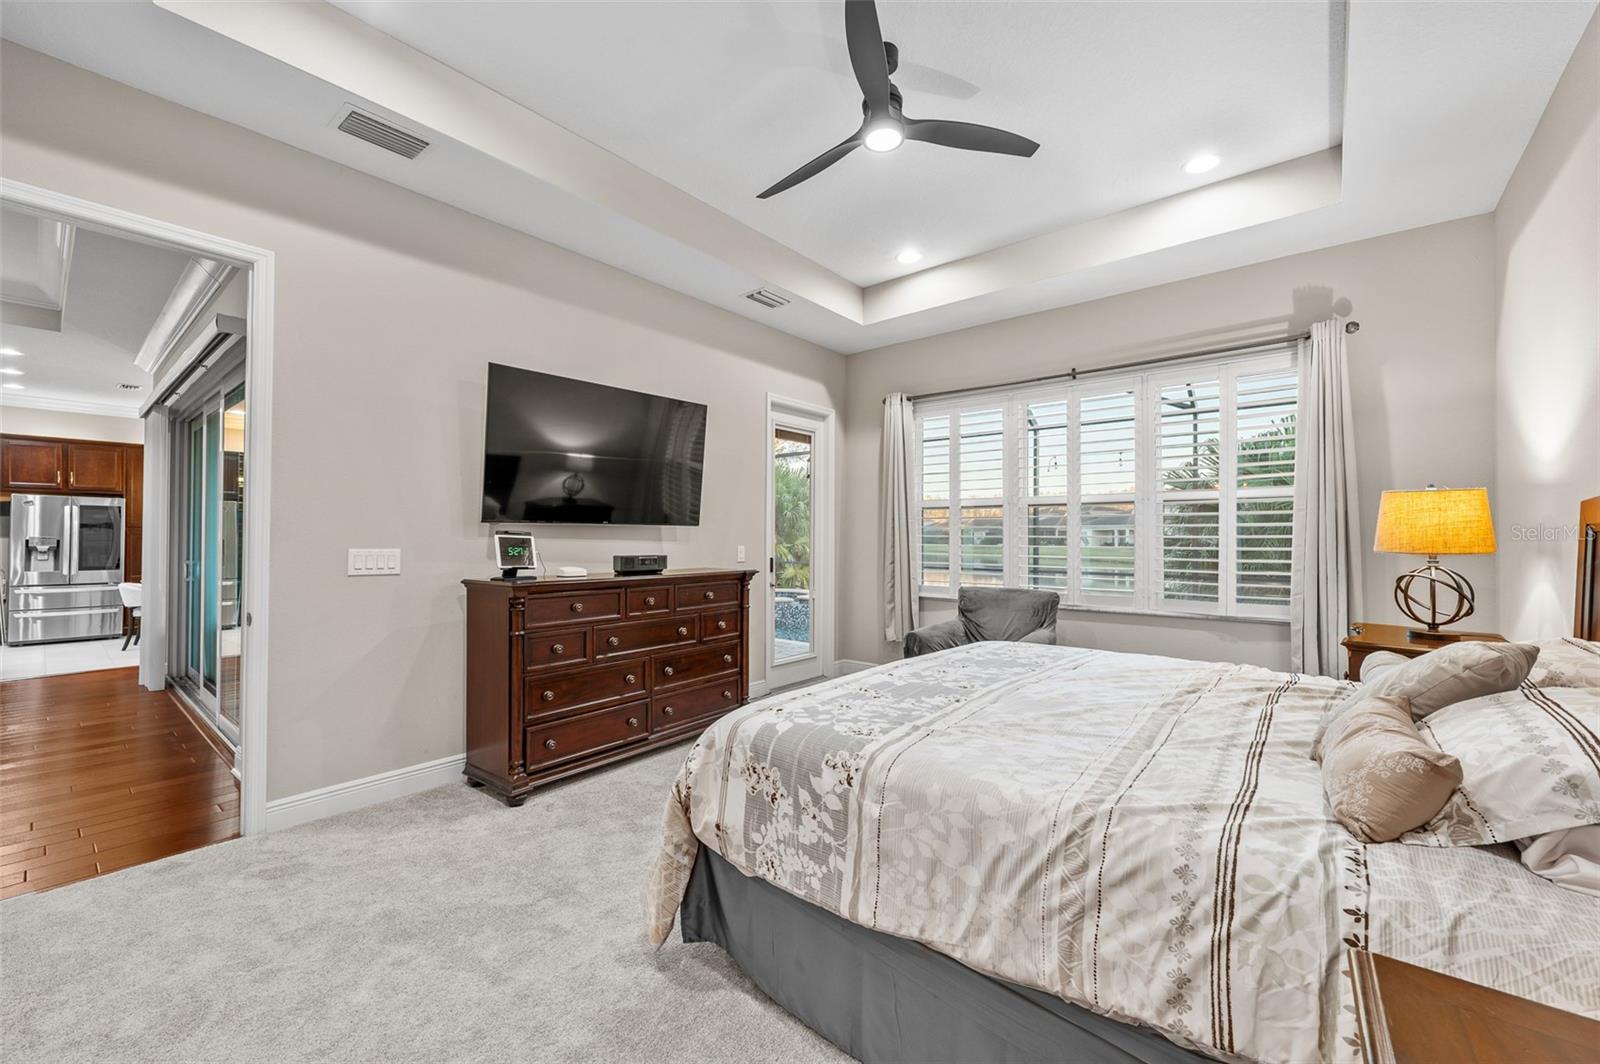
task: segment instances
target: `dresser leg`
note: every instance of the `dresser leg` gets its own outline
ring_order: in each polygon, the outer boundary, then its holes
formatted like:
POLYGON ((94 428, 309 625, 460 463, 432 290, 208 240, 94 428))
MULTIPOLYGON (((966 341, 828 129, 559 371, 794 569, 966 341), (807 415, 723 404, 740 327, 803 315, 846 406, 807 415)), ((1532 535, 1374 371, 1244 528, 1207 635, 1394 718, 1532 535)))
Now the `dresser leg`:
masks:
POLYGON ((505 799, 507 806, 511 808, 518 808, 524 805, 530 795, 527 794, 515 796, 507 796, 505 799))
POLYGON ((469 777, 466 780, 467 785, 476 789, 482 789, 485 785, 482 781, 469 777))

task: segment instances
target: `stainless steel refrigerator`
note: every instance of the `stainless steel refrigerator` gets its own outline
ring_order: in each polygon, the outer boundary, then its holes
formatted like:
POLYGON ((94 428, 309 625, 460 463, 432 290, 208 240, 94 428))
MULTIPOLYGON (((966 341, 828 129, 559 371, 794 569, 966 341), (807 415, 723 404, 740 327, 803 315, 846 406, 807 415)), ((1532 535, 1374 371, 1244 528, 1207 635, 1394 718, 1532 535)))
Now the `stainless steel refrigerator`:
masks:
POLYGON ((6 608, 5 642, 11 645, 113 637, 122 633, 121 604, 118 586, 123 577, 124 503, 122 498, 21 494, 11 495, 10 546, 6 608))

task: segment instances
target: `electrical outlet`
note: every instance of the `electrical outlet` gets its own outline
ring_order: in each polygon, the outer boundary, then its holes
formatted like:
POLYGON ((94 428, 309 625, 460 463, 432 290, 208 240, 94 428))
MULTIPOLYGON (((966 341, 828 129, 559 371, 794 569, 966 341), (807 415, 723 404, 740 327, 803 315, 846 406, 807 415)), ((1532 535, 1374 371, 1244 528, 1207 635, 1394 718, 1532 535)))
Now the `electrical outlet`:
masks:
POLYGON ((401 549, 363 549, 353 548, 348 550, 347 576, 367 576, 398 575, 401 570, 401 549))
POLYGON ((746 561, 746 547, 740 544, 737 548, 737 562, 742 563, 746 561))

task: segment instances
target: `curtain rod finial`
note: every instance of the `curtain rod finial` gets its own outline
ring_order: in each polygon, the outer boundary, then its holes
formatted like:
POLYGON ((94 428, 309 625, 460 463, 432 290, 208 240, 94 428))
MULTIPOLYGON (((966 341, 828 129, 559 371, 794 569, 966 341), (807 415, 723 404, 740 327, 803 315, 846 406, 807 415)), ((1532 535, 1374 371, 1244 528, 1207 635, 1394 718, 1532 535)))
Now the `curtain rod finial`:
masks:
POLYGON ((1360 323, 1357 321, 1350 321, 1345 323, 1344 330, 1347 334, 1353 334, 1359 331, 1360 327, 1360 323))

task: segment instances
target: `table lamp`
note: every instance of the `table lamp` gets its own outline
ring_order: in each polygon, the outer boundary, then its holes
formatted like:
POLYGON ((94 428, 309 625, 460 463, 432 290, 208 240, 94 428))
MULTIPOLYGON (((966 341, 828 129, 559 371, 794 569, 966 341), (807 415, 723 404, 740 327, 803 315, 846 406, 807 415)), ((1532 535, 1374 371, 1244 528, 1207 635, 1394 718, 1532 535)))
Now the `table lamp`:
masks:
POLYGON ((1475 606, 1474 589, 1464 575, 1439 565, 1439 555, 1491 554, 1497 549, 1487 489, 1441 489, 1431 485, 1425 490, 1389 490, 1381 495, 1374 548, 1375 552, 1426 555, 1427 563, 1398 577, 1393 597, 1400 611, 1426 629, 1410 629, 1407 636, 1413 640, 1450 641, 1461 637, 1439 630, 1473 614, 1475 606))

